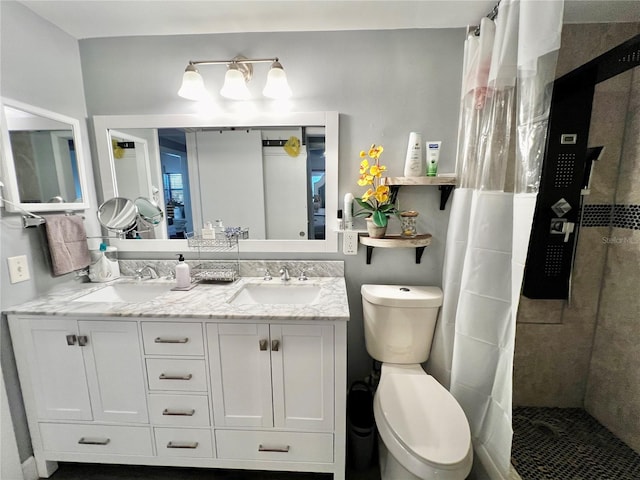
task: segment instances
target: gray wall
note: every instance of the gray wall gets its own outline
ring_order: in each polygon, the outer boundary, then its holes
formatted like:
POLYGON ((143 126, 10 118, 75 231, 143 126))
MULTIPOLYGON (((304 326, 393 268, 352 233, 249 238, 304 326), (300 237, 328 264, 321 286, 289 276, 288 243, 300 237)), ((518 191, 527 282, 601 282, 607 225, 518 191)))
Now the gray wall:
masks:
MULTIPOLYGON (((2 1, 0 5, 0 48, 1 96, 16 100, 80 119, 85 139, 88 132, 85 121, 86 115, 79 49, 77 41, 16 2, 2 1)), ((53 278, 43 249, 42 232, 35 228, 26 230, 21 227, 21 215, 8 213, 3 208, 0 212, 0 254, 2 261, 0 272, 0 307, 3 311, 8 307, 34 298, 47 291, 74 282, 74 274, 53 278), (9 281, 6 257, 27 254, 31 280, 13 285, 9 281)), ((0 325, 0 365, 4 378, 21 459, 25 459, 30 453, 30 443, 6 319, 3 315, 0 325)), ((97 234, 99 230, 94 209, 85 212, 87 219, 86 223, 89 234, 97 234)), ((92 186, 89 193, 91 201, 95 206, 95 191, 92 186)), ((89 164, 89 176, 93 172, 89 164)))
MULTIPOLYGON (((340 112, 340 145, 339 196, 349 192, 359 195, 364 190, 357 186, 359 151, 373 143, 384 144, 385 152, 382 158, 392 176, 402 175, 409 131, 422 131, 425 140, 443 140, 440 172, 454 171, 464 30, 419 30, 207 35, 82 40, 78 42, 13 1, 1 1, 2 95, 82 119, 95 115, 128 114, 196 113, 195 104, 176 96, 187 60, 229 58, 241 53, 248 57, 280 56, 293 90, 292 111, 336 110, 340 112)), ((352 318, 348 328, 348 373, 350 381, 367 375, 371 363, 364 346, 359 288, 362 283, 425 284, 440 285, 445 237, 449 211, 438 211, 439 193, 435 187, 403 187, 399 197, 402 208, 419 210, 419 231, 433 233, 433 244, 426 249, 421 265, 415 265, 413 249, 375 249, 372 265, 366 265, 363 247, 355 257, 338 254, 242 255, 246 258, 343 259, 352 318)), ((73 282, 72 274, 59 279, 51 278, 37 231, 20 229, 19 216, 2 213, 2 258, 27 253, 34 281, 9 286, 6 262, 2 261, 2 307, 25 301, 62 284, 73 282)), ((31 453, 5 319, 2 324, 2 363, 22 460, 31 453)), ((202 67, 202 75, 212 91, 219 90, 224 74, 224 67, 202 67)), ((250 88, 257 98, 266 74, 267 66, 257 64, 250 88)), ((95 188, 91 187, 92 211, 86 213, 89 233, 95 231, 95 188)), ((255 100, 256 109, 269 112, 272 104, 263 100, 255 100)), ((239 106, 222 100, 220 106, 232 112, 239 106)), ((398 224, 392 222, 391 231, 399 231, 398 224)), ((173 251, 160 257, 173 258, 173 251)))
MULTIPOLYGON (((340 199, 347 191, 359 195, 365 190, 357 186, 359 151, 374 143, 384 144, 385 149, 382 158, 392 176, 402 175, 409 131, 421 131, 426 139, 443 139, 441 172, 454 171, 457 123, 464 31, 457 30, 432 30, 235 34, 141 37, 80 40, 80 46, 88 115, 195 113, 198 105, 176 95, 187 60, 231 58, 238 54, 253 58, 278 56, 286 70, 294 94, 291 107, 293 111, 336 110, 340 112, 339 185, 340 199)), ((438 211, 439 193, 436 187, 405 187, 400 193, 400 205, 420 211, 420 230, 432 233, 435 239, 425 253, 421 264, 417 266, 411 249, 375 249, 371 265, 366 265, 364 248, 354 257, 338 255, 279 255, 280 258, 344 259, 352 319, 348 330, 349 380, 364 377, 370 368, 370 360, 364 348, 359 288, 362 283, 404 283, 440 285, 444 244, 449 211, 438 211)), ((239 104, 219 98, 217 94, 225 73, 224 66, 202 66, 200 70, 206 84, 219 100, 220 108, 230 111, 239 108, 239 104)), ((258 110, 269 111, 273 105, 259 97, 269 66, 256 64, 250 87, 258 110)), ((279 258, 273 255, 255 255, 251 258, 279 258)), ((176 252, 167 252, 168 259, 176 252)))

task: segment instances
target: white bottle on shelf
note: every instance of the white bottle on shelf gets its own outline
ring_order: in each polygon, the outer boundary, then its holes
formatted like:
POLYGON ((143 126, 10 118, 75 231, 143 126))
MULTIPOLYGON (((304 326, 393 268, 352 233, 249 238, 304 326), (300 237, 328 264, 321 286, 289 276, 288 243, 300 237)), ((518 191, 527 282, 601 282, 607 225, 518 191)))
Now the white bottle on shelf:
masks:
POLYGON ((410 132, 404 169, 404 176, 409 177, 422 176, 424 171, 423 162, 422 143, 422 135, 417 132, 410 132))

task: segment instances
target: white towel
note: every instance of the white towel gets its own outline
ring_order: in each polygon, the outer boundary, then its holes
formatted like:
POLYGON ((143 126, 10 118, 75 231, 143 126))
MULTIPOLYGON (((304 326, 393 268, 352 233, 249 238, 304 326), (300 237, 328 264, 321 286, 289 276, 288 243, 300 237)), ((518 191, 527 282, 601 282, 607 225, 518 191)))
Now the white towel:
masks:
POLYGON ((88 267, 91 261, 84 224, 82 217, 75 215, 64 215, 46 215, 46 231, 52 263, 53 276, 59 276, 77 270, 88 267))

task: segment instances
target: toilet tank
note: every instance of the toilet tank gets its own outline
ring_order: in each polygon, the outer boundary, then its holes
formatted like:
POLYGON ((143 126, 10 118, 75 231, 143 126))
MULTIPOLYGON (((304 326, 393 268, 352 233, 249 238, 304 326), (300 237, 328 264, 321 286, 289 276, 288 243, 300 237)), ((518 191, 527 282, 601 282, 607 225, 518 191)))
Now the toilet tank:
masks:
POLYGON ((437 287, 422 286, 370 285, 364 284, 361 288, 366 349, 373 358, 384 363, 409 364, 422 363, 428 359, 430 351, 439 309, 442 303, 442 290, 437 287))

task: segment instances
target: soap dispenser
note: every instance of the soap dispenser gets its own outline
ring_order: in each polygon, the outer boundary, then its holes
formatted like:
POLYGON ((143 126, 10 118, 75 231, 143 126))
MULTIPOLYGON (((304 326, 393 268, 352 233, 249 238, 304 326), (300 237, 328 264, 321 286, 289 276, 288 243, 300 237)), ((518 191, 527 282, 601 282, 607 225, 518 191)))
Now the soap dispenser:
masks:
POLYGON ((182 254, 177 254, 179 258, 178 257, 178 262, 175 268, 176 288, 186 288, 190 287, 191 283, 190 269, 189 264, 185 263, 184 258, 182 254))

